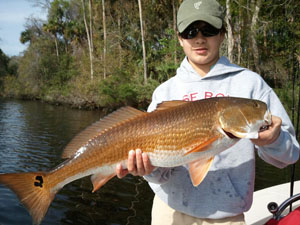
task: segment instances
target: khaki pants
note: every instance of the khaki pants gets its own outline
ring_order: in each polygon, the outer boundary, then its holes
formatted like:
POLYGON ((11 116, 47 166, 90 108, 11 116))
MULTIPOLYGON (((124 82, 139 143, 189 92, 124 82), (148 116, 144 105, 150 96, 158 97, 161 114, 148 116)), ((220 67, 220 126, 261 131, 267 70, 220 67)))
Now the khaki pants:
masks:
POLYGON ((201 219, 190 216, 177 211, 171 208, 161 200, 155 195, 153 203, 152 212, 152 221, 151 225, 212 225, 210 224, 219 225, 245 225, 244 215, 243 214, 233 217, 221 219, 201 219))

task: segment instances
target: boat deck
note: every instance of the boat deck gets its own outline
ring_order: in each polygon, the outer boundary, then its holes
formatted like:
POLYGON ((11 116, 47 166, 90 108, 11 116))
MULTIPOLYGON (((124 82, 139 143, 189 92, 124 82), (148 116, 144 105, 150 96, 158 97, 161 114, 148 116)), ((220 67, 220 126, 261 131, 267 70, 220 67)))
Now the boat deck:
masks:
MULTIPOLYGON (((245 217, 246 223, 248 225, 261 225, 263 224, 272 217, 272 214, 268 211, 267 206, 270 202, 275 202, 279 205, 278 206, 290 197, 290 183, 287 183, 283 184, 274 186, 254 192, 253 202, 252 206, 249 211, 245 213, 245 217)), ((294 184, 294 194, 296 194, 300 193, 300 181, 296 181, 294 184)), ((293 203, 293 208, 298 208, 296 207, 300 206, 300 201, 297 201, 293 203)), ((285 211, 285 213, 289 211, 289 207, 287 207, 285 211)), ((286 213, 283 215, 288 214, 286 213)))

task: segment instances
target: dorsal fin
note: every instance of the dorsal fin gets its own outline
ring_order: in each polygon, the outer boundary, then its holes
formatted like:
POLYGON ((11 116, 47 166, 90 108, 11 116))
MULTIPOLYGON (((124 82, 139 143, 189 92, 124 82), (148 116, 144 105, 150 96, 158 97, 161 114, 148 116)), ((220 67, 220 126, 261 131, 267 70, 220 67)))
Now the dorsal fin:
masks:
POLYGON ((93 138, 100 133, 118 124, 127 120, 132 119, 136 117, 146 113, 131 107, 127 106, 127 107, 120 108, 120 109, 108 115, 107 116, 91 125, 81 132, 74 137, 68 144, 65 148, 63 152, 61 157, 64 158, 69 158, 75 155, 75 153, 91 139, 93 138))
POLYGON ((189 102, 187 101, 179 100, 175 100, 173 101, 164 101, 157 105, 156 111, 166 110, 167 109, 174 107, 180 106, 181 105, 186 104, 189 102))

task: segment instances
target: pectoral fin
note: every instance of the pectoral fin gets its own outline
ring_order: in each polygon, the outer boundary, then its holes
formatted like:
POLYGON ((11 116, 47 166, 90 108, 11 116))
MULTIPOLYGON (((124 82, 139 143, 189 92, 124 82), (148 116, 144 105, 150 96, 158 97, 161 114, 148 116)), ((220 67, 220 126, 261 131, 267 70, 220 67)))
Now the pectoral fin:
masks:
POLYGON ((91 180, 93 184, 93 191, 92 191, 93 193, 103 186, 106 183, 117 174, 112 174, 105 176, 101 174, 95 174, 91 176, 91 180))
POLYGON ((213 137, 206 141, 198 144, 198 145, 189 151, 184 154, 185 155, 187 155, 193 152, 199 152, 204 151, 209 148, 209 147, 212 143, 218 139, 218 137, 216 136, 214 137, 213 137))
POLYGON ((207 159, 203 159, 195 161, 189 164, 189 171, 192 182, 194 186, 198 186, 203 180, 207 174, 211 165, 213 161, 214 157, 207 159))

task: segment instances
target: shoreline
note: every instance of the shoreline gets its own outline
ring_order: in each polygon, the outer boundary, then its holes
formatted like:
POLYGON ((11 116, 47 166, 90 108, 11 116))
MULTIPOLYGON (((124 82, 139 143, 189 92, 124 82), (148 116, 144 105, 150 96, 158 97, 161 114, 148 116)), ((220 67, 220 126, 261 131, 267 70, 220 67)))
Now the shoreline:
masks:
POLYGON ((77 100, 71 99, 64 97, 61 96, 56 98, 48 96, 49 97, 42 98, 44 97, 28 96, 10 96, 0 95, 1 100, 2 99, 14 100, 29 101, 37 101, 43 103, 45 103, 58 106, 64 106, 69 107, 74 109, 85 110, 101 110, 107 112, 111 110, 109 107, 105 107, 101 106, 93 101, 80 99, 78 98, 77 100))

